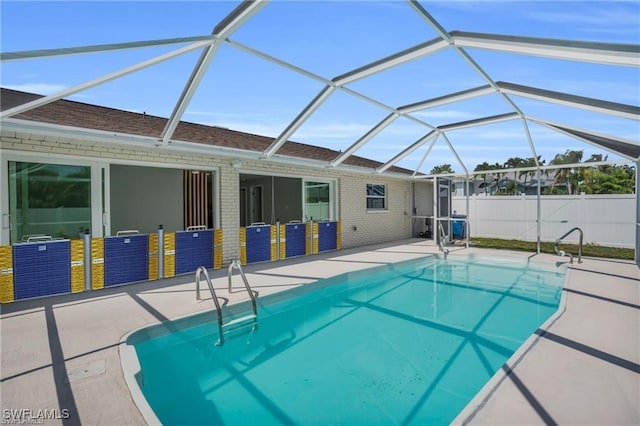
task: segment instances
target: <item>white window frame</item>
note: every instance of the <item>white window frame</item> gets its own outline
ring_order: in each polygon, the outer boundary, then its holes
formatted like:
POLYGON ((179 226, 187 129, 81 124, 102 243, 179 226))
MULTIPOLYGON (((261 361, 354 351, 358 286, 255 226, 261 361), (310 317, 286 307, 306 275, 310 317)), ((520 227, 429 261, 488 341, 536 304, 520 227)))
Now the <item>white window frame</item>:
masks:
POLYGON ((309 182, 329 184, 329 221, 336 221, 338 208, 337 195, 337 180, 329 178, 307 177, 302 177, 302 198, 303 222, 309 221, 310 217, 307 210, 306 197, 306 183, 309 182))
POLYGON ((383 212, 387 212, 389 208, 388 203, 388 185, 385 183, 371 182, 367 182, 365 188, 365 192, 366 194, 365 205, 367 213, 383 212), (368 192, 369 186, 374 186, 372 185, 379 186, 384 186, 384 196, 377 196, 369 195, 368 192), (384 208, 372 208, 368 207, 368 199, 384 199, 384 208))

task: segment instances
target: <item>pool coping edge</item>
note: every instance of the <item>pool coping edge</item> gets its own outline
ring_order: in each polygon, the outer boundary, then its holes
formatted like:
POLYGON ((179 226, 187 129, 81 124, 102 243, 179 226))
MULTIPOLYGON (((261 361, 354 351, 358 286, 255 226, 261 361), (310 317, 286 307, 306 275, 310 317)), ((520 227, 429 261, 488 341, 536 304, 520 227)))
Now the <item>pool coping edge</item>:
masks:
MULTIPOLYGON (((513 371, 524 358, 531 349, 533 349, 542 336, 534 332, 507 360, 485 384, 458 414, 450 424, 453 425, 465 425, 469 424, 480 410, 483 409, 489 400, 502 383, 512 373, 505 371, 505 366, 509 371, 513 371)), ((563 283, 560 302, 557 311, 550 316, 544 323, 539 326, 537 330, 548 331, 561 316, 565 313, 567 304, 567 293, 564 289, 569 281, 569 277, 573 269, 569 266, 566 271, 563 283)))
MULTIPOLYGON (((161 425, 162 423, 157 416, 146 398, 135 376, 142 371, 135 347, 128 342, 131 336, 143 330, 163 325, 164 321, 157 321, 138 327, 124 334, 120 340, 119 346, 120 362, 124 378, 133 401, 146 423, 150 425, 161 425)), ((454 419, 450 424, 468 424, 485 405, 494 392, 509 375, 504 370, 505 366, 512 370, 520 363, 529 350, 533 348, 541 336, 533 333, 511 356, 480 390, 454 419)), ((545 331, 553 325, 564 313, 566 309, 566 299, 567 295, 564 289, 569 280, 572 268, 567 267, 564 278, 558 310, 536 329, 545 331)), ((177 321, 203 315, 203 312, 192 312, 170 319, 170 321, 177 321)), ((318 280, 322 281, 334 279, 341 276, 377 268, 369 267, 361 270, 351 271, 334 276, 318 280)), ((441 253, 431 253, 419 259, 432 258, 447 259, 441 253)), ((248 303, 248 301, 235 301, 233 305, 248 303)), ((474 259, 478 258, 477 254, 465 255, 474 259)), ((305 283, 296 287, 304 287, 317 281, 310 283, 305 283)), ((522 260, 517 255, 509 260, 522 260)), ((265 296, 281 296, 278 292, 265 296)), ((411 259, 405 262, 409 263, 417 259, 411 259)), ((539 263, 546 264, 546 260, 539 263)), ((525 263, 530 264, 530 259, 525 263)))
POLYGON ((135 329, 123 335, 118 346, 120 358, 120 362, 124 378, 128 388, 131 397, 135 405, 145 421, 149 425, 160 425, 162 424, 151 407, 143 393, 141 388, 135 378, 136 374, 141 373, 141 368, 135 348, 127 342, 130 336, 139 331, 150 326, 146 325, 135 329))

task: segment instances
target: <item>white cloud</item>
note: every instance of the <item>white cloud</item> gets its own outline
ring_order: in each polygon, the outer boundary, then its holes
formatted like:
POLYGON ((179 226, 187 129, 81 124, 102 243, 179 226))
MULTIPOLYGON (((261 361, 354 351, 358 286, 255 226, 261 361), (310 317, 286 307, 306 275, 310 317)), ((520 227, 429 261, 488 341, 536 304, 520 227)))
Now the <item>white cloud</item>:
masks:
POLYGON ((609 2, 606 7, 595 7, 597 6, 584 7, 580 10, 580 6, 586 3, 578 4, 569 11, 565 12, 551 11, 536 11, 529 14, 531 18, 548 23, 549 22, 562 23, 563 25, 578 24, 586 25, 590 29, 598 31, 602 31, 606 28, 615 32, 625 32, 622 30, 625 26, 628 31, 633 31, 637 33, 638 18, 637 9, 624 8, 619 5, 616 7, 609 2))
POLYGON ((22 83, 20 84, 10 84, 4 85, 4 87, 15 90, 32 93, 43 95, 49 95, 54 94, 67 89, 69 87, 63 84, 49 83, 22 83))

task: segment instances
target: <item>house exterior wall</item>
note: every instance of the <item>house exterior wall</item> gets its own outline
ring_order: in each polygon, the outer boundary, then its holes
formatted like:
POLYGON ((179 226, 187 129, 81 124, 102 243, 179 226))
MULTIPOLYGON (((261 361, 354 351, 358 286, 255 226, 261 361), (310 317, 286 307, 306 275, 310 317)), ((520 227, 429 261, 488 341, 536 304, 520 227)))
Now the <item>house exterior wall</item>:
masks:
POLYGON ((404 238, 408 238, 410 234, 410 182, 398 180, 387 180, 381 179, 377 176, 372 177, 355 175, 341 177, 339 185, 340 190, 339 195, 340 201, 343 245, 345 248, 352 247, 404 238), (366 183, 386 183, 388 210, 368 212, 366 208, 366 183))
MULTIPOLYGON (((337 218, 342 223, 342 241, 345 248, 406 238, 410 235, 410 180, 372 175, 367 175, 323 168, 286 165, 265 160, 242 160, 239 169, 231 165, 233 159, 200 153, 181 152, 165 149, 82 141, 67 138, 2 131, 0 139, 0 153, 4 156, 9 153, 32 153, 34 162, 47 162, 47 158, 81 158, 87 161, 102 161, 109 163, 157 166, 162 165, 189 168, 217 169, 216 183, 219 195, 219 206, 215 207, 219 220, 219 226, 223 231, 223 258, 225 263, 239 257, 239 173, 272 174, 278 176, 291 176, 313 178, 335 179, 337 187, 335 196, 337 218), (368 212, 366 208, 366 183, 386 184, 387 188, 387 210, 378 212, 368 212)), ((0 180, 0 185, 6 185, 5 180, 0 180)))

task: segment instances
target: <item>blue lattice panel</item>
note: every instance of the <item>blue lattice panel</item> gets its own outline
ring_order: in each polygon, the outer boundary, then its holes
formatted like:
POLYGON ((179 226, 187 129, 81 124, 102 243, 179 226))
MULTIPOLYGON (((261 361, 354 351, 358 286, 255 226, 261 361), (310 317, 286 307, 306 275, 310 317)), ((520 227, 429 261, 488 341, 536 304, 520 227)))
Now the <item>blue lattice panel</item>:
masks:
POLYGON ((108 237, 104 238, 104 261, 105 287, 121 284, 148 280, 148 235, 131 235, 129 236, 122 236, 108 237))
POLYGON ((28 243, 20 243, 13 246, 13 259, 14 291, 16 300, 65 293, 69 293, 71 289, 70 252, 70 241, 66 240, 28 243))
POLYGON ((286 242, 286 258, 305 255, 306 247, 306 225, 301 223, 294 224, 286 224, 286 230, 285 234, 286 242))
POLYGON ((318 222, 318 250, 319 252, 337 249, 337 222, 318 222))
POLYGON ((199 230, 197 231, 181 231, 175 233, 175 251, 175 274, 182 274, 196 271, 199 266, 203 266, 208 269, 213 268, 213 247, 214 241, 213 234, 213 230, 199 230))
POLYGON ((246 262, 251 263, 267 261, 271 261, 271 225, 261 225, 257 226, 250 226, 246 227, 246 262))

